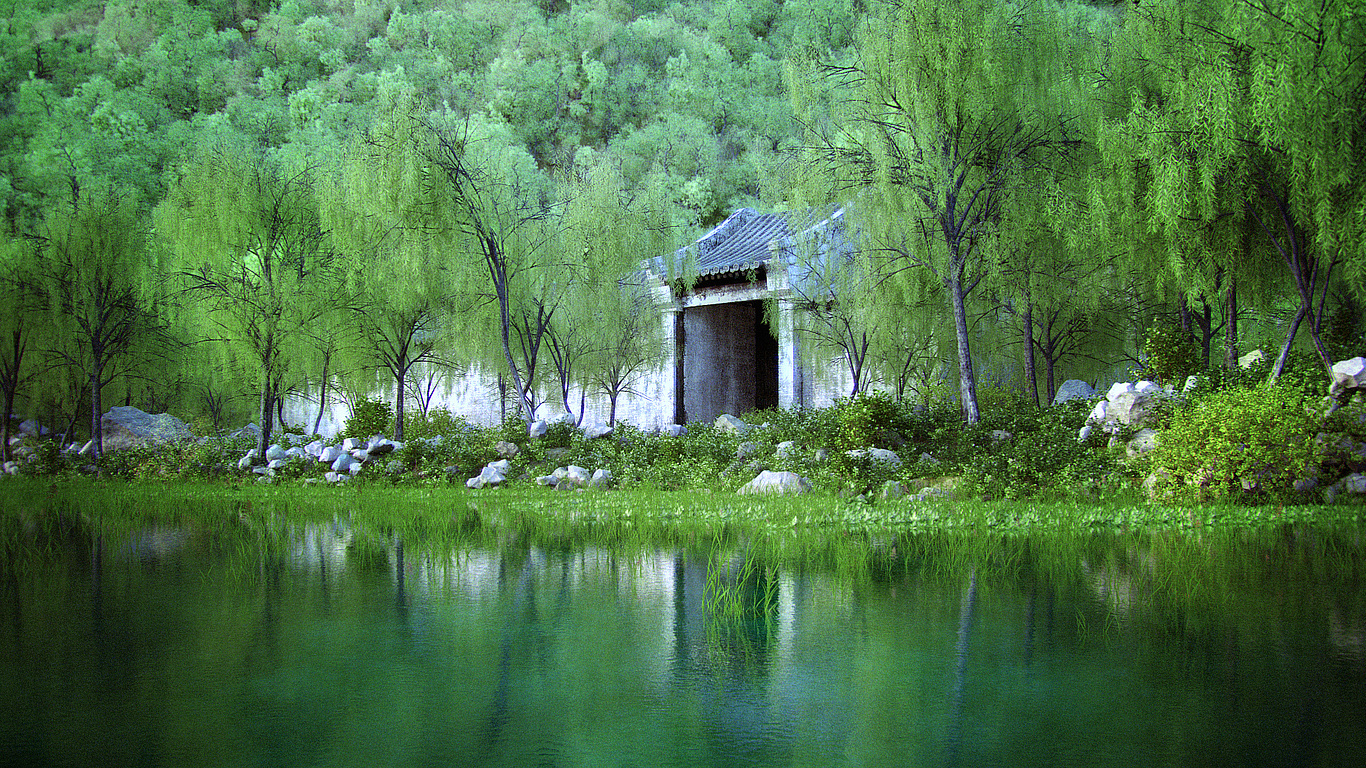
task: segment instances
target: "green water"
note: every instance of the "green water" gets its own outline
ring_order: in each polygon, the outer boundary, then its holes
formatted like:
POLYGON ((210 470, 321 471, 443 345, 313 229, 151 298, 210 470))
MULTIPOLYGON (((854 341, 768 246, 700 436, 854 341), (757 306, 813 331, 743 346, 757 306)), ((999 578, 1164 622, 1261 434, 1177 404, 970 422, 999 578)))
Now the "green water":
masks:
POLYGON ((1366 615, 1359 534, 1289 527, 1221 537, 1117 536, 1056 544, 1019 538, 960 546, 926 537, 883 540, 855 567, 756 555, 740 546, 618 550, 539 544, 511 536, 468 544, 426 545, 339 525, 281 525, 269 535, 220 528, 107 531, 80 527, 10 536, 0 580, 0 764, 8 766, 881 766, 1366 766, 1366 615))

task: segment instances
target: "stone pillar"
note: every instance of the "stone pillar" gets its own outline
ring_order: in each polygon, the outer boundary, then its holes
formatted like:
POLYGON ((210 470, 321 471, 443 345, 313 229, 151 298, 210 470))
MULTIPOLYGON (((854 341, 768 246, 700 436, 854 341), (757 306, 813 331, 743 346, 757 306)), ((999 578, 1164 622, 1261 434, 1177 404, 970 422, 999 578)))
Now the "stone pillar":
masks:
POLYGON ((795 322, 793 302, 789 299, 779 299, 778 304, 778 314, 776 331, 778 339, 778 376, 779 408, 789 409, 807 405, 804 401, 804 385, 799 342, 795 329, 795 322))
POLYGON ((661 424, 677 423, 684 424, 686 415, 683 406, 684 358, 683 309, 675 303, 662 307, 661 316, 663 331, 664 356, 660 371, 660 380, 659 416, 661 424))
POLYGON ((778 298, 778 310, 777 325, 773 328, 778 340, 778 406, 787 409, 806 405, 799 342, 795 329, 795 309, 791 298, 791 277, 789 269, 789 254, 790 242, 788 238, 777 238, 769 244, 770 257, 767 272, 767 287, 770 294, 778 298))

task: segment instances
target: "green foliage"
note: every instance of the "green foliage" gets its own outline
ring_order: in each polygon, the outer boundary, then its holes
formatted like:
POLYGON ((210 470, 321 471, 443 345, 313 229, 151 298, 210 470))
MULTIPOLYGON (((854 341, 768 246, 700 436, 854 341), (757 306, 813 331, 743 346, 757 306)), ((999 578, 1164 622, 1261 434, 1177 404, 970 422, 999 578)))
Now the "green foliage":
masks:
POLYGON ((463 438, 474 432, 478 432, 479 428, 472 424, 462 416, 453 415, 447 408, 435 408, 428 411, 425 417, 421 412, 409 411, 405 412, 405 440, 424 440, 439 437, 463 438))
POLYGON ((897 415, 896 403, 886 393, 874 392, 862 392, 853 397, 837 401, 834 406, 836 431, 831 447, 840 451, 872 447, 885 448, 889 447, 886 431, 892 428, 897 415))
POLYGON ((1156 476, 1156 493, 1179 501, 1208 501, 1248 495, 1288 496, 1296 479, 1305 476, 1318 457, 1314 437, 1321 424, 1315 399, 1296 389, 1279 384, 1273 387, 1229 388, 1198 397, 1177 413, 1170 428, 1162 432, 1158 447, 1152 454, 1152 469, 1156 476))
POLYGON ((1069 403, 1042 409, 1029 409, 1026 414, 1000 420, 998 428, 1010 433, 1010 437, 996 437, 986 426, 970 431, 972 447, 961 460, 963 490, 972 496, 993 499, 1029 499, 1066 497, 1090 490, 1093 485, 1113 482, 1109 475, 1118 470, 1114 455, 1104 449, 1092 448, 1078 441, 1077 434, 1090 409, 1079 403, 1069 403))
POLYGON ((340 434, 341 438, 367 439, 374 435, 389 435, 393 426, 394 418, 392 406, 388 401, 362 398, 353 407, 351 417, 347 419, 340 434))
POLYGON ((1200 349, 1193 336, 1177 327, 1162 322, 1150 327, 1145 337, 1142 350, 1144 377, 1164 385, 1180 386, 1188 376, 1200 373, 1203 368, 1200 349))

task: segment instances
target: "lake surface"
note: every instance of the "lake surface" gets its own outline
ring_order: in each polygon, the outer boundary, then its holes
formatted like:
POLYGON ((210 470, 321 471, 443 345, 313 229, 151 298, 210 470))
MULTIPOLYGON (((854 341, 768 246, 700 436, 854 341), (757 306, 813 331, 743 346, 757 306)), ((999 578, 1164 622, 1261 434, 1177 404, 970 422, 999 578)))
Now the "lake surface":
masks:
POLYGON ((279 526, 270 534, 220 529, 73 530, 8 543, 0 588, 0 763, 7 766, 1359 766, 1366 765, 1366 618, 1360 534, 1287 527, 1251 533, 1100 536, 1057 545, 1017 538, 962 546, 922 536, 880 541, 867 562, 764 560, 743 547, 615 550, 519 540, 432 546, 334 525, 279 526))

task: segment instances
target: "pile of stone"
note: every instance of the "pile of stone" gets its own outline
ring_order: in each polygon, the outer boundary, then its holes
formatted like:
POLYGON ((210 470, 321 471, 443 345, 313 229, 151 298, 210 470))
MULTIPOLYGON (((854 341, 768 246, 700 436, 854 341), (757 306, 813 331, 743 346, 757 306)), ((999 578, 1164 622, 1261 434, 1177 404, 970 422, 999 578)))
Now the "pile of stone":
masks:
POLYGON ((277 472, 291 462, 309 462, 327 465, 330 469, 323 478, 330 483, 345 482, 358 473, 368 463, 402 449, 403 443, 390 440, 381 435, 375 435, 365 442, 354 438, 347 438, 339 445, 326 445, 321 439, 316 439, 306 445, 286 448, 279 444, 274 444, 267 448, 263 458, 256 449, 250 449, 237 463, 239 470, 252 472, 267 479, 276 477, 277 472), (258 459, 264 459, 264 465, 257 465, 258 459))

